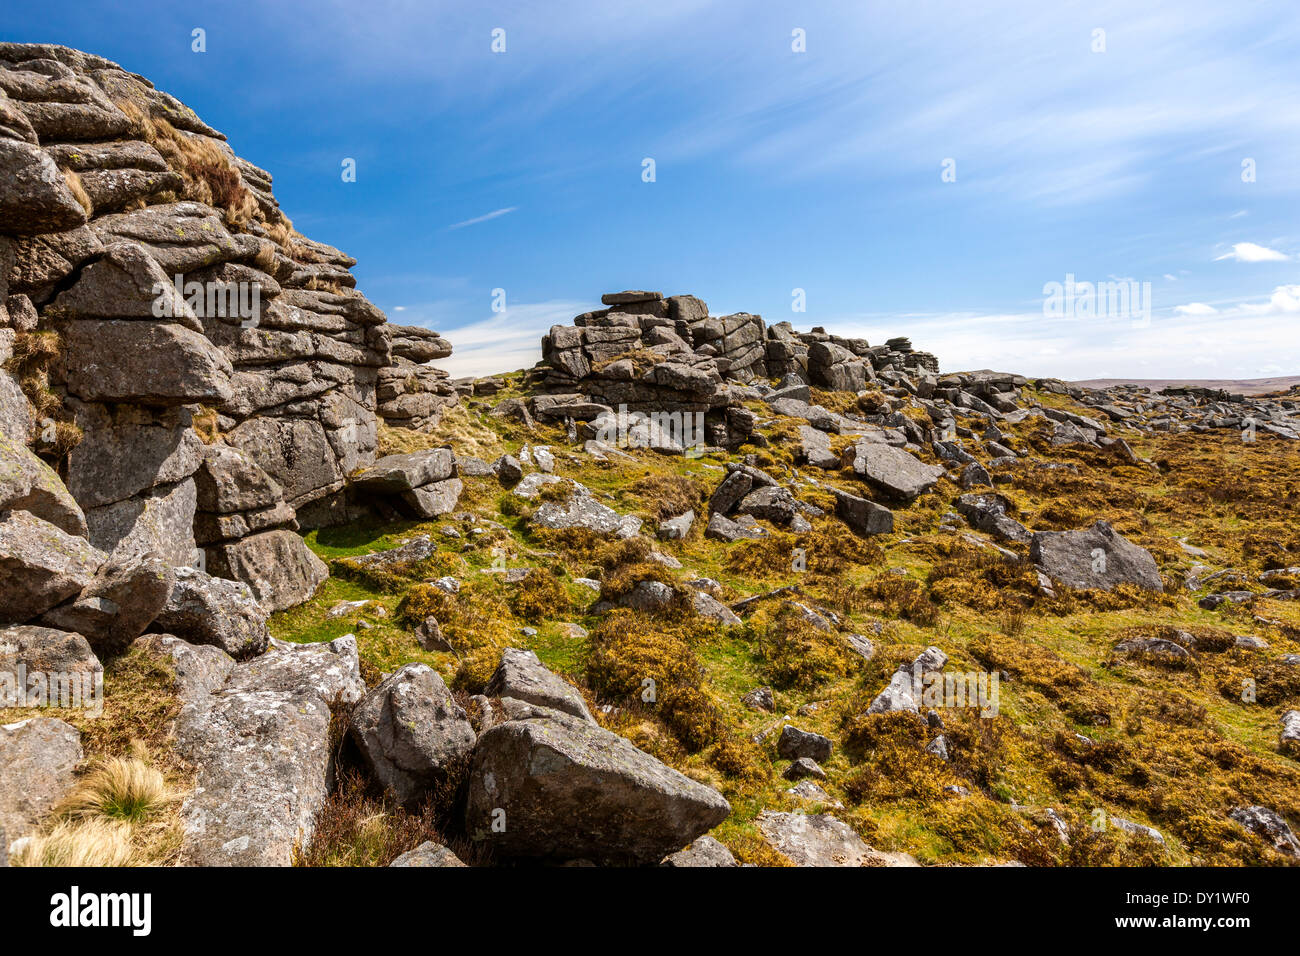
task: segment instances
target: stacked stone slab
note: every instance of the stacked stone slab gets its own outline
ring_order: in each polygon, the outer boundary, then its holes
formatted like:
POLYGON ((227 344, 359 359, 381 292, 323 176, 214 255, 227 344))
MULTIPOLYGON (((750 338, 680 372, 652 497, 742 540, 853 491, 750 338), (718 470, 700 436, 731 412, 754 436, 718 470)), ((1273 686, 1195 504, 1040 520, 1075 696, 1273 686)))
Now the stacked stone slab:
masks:
POLYGON ((449 356, 452 351, 451 344, 435 331, 421 327, 387 325, 393 364, 379 371, 377 391, 379 416, 390 426, 426 431, 436 427, 445 411, 459 401, 459 394, 446 372, 431 366, 429 362, 449 356))
POLYGON ((100 553, 126 549, 158 554, 173 566, 196 564, 246 582, 274 608, 308 597, 324 572, 294 530, 347 520, 347 476, 375 460, 378 408, 382 400, 395 424, 426 428, 456 396, 444 374, 423 364, 450 351, 444 339, 424 329, 387 329, 385 315, 355 289, 351 256, 294 232, 273 195, 271 174, 235 155, 222 136, 182 103, 108 60, 55 45, 2 43, 0 51, 0 340, 7 359, 20 336, 39 335, 58 343, 45 371, 50 392, 83 436, 70 451, 54 442, 59 431, 48 410, 38 415, 13 375, 0 375, 0 426, 14 441, 41 454, 54 466, 84 515, 86 540, 100 553), (213 288, 240 289, 248 306, 256 289, 258 308, 248 315, 210 298, 213 288), (228 494, 223 484, 248 480, 247 487, 228 494), (194 282, 207 294, 191 300, 194 282))
MULTIPOLYGON (((731 357, 745 354, 740 337, 733 338, 734 350, 728 343, 726 322, 710 324, 705 304, 691 296, 676 296, 665 300, 659 292, 630 291, 602 296, 607 308, 577 315, 572 326, 554 326, 542 341, 543 360, 533 372, 545 387, 566 397, 565 401, 545 401, 536 407, 542 418, 588 420, 624 405, 631 412, 704 414, 709 444, 733 446, 746 439, 754 427, 752 417, 739 405, 749 394, 735 386, 731 357), (701 335, 701 346, 694 345, 697 332, 701 335)), ((733 331, 762 320, 748 315, 744 323, 729 316, 733 331)))
POLYGON ((906 338, 891 339, 886 345, 872 347, 865 339, 834 336, 820 328, 798 333, 787 320, 768 327, 761 316, 744 312, 712 317, 704 301, 692 295, 661 296, 658 292, 629 291, 602 296, 607 308, 578 315, 571 326, 554 326, 542 340, 543 358, 535 373, 542 384, 557 392, 581 394, 603 405, 627 404, 633 410, 706 410, 715 412, 736 404, 748 394, 733 387, 792 376, 805 383, 830 390, 858 391, 877 382, 880 372, 907 376, 937 372, 937 360, 929 353, 915 352, 906 338))

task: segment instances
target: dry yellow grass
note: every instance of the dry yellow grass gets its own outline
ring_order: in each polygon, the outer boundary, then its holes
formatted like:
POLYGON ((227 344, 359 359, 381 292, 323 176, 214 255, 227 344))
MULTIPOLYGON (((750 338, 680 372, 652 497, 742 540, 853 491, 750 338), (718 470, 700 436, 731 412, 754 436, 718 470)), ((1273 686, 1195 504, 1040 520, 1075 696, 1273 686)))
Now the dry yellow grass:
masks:
POLYGON ((23 841, 11 860, 11 865, 29 867, 117 867, 138 865, 130 824, 100 818, 68 820, 57 823, 46 832, 30 837, 23 841))

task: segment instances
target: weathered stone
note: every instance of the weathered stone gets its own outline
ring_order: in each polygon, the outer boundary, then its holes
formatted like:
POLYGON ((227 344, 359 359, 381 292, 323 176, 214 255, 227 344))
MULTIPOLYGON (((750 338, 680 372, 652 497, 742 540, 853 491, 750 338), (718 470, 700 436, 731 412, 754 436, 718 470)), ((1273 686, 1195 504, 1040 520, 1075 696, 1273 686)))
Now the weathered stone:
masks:
POLYGON ((410 663, 402 667, 367 694, 353 712, 350 732, 380 784, 404 805, 413 806, 434 788, 442 785, 454 789, 477 739, 463 709, 455 702, 439 674, 423 663, 410 663))
POLYGON ((92 544, 106 551, 128 549, 143 552, 157 552, 172 565, 191 564, 197 559, 197 548, 193 530, 196 511, 196 494, 194 480, 187 479, 173 485, 155 487, 142 494, 87 511, 89 537, 92 544))
POLYGON ((832 743, 829 738, 810 732, 803 731, 787 723, 783 728, 778 741, 777 752, 780 757, 791 760, 807 757, 819 762, 823 762, 830 758, 832 750, 832 743))
POLYGON ((87 213, 77 201, 52 159, 39 148, 31 144, 5 138, 0 140, 0 179, 5 188, 0 190, 0 221, 6 234, 28 235, 69 230, 87 222, 87 213))
POLYGON ((1008 501, 1000 495, 988 493, 982 494, 964 494, 957 499, 956 505, 957 511, 969 521, 972 527, 1002 539, 1027 544, 1031 539, 1032 535, 1023 525, 1007 514, 1008 501))
POLYGON ((208 550, 208 567, 213 574, 246 583, 260 603, 269 610, 277 611, 298 605, 311 598, 329 573, 328 567, 308 547, 300 536, 289 530, 281 529, 261 533, 235 541, 211 546, 208 550))
POLYGON ((916 862, 906 854, 888 854, 874 850, 847 824, 829 815, 815 815, 777 812, 765 810, 754 819, 759 831, 772 847, 796 866, 805 867, 916 866, 916 862))
POLYGON ((26 511, 0 512, 0 624, 24 623, 79 593, 87 586, 106 557, 82 538, 72 536, 26 511))
POLYGON ((836 513, 852 530, 860 535, 866 536, 891 533, 894 525, 893 511, 886 507, 836 488, 830 488, 836 500, 836 513))
POLYGON ((496 725, 480 736, 471 770, 465 828, 473 839, 487 842, 502 858, 531 858, 555 861, 586 859, 601 863, 658 863, 666 854, 680 850, 726 818, 731 807, 719 793, 678 773, 612 733, 568 715, 553 711, 496 725), (504 831, 492 825, 504 813, 504 831))
POLYGON ((59 706, 61 698, 69 704, 93 706, 95 695, 102 694, 102 666, 86 639, 81 634, 32 625, 19 625, 0 629, 0 675, 4 675, 4 681, 0 682, 0 707, 59 706))
POLYGON ((580 692, 574 687, 543 666, 533 651, 515 648, 508 648, 503 651, 501 662, 484 690, 487 695, 495 697, 510 697, 542 707, 554 709, 591 723, 595 722, 580 692))
POLYGON ((1300 842, 1286 822, 1276 811, 1262 806, 1237 807, 1230 811, 1229 816, 1262 839, 1281 854, 1294 858, 1300 858, 1300 842))
POLYGON ((74 320, 67 323, 65 356, 68 392, 84 401, 127 402, 146 405, 221 404, 232 398, 230 361, 201 334, 179 324, 150 320, 74 320))
POLYGON ((1112 529, 1109 523, 1099 520, 1090 529, 1064 532, 1038 532, 1032 535, 1029 558, 1056 582, 1073 588, 1109 590, 1121 583, 1131 583, 1156 591, 1163 591, 1163 583, 1154 560, 1146 550, 1130 542, 1112 529))
POLYGON ((82 507, 89 509, 113 504, 154 488, 183 481, 195 473, 203 460, 204 446, 193 429, 191 414, 186 408, 153 409, 131 405, 83 405, 78 408, 77 423, 83 432, 83 438, 68 454, 68 488, 82 507))
POLYGON ((685 848, 664 858, 662 865, 675 868, 716 867, 735 867, 739 865, 730 851, 714 837, 705 835, 698 838, 685 848))
POLYGON ((156 630, 174 635, 192 644, 213 645, 234 656, 245 657, 262 653, 268 645, 269 636, 266 624, 268 612, 259 604, 248 585, 212 576, 195 568, 182 566, 175 569, 175 580, 166 602, 152 622, 156 630))
POLYGON ((402 493, 402 499, 406 506, 419 518, 429 519, 450 513, 455 509, 464 486, 460 478, 450 478, 445 480, 434 482, 402 493))
POLYGON ((695 513, 692 509, 687 512, 661 522, 657 530, 658 537, 662 540, 681 540, 686 538, 695 520, 695 513))
POLYGON ((84 512, 56 473, 23 444, 0 429, 0 512, 12 510, 28 512, 72 536, 84 537, 88 534, 84 512))
POLYGON ((108 650, 120 649, 146 630, 165 606, 174 587, 175 571, 159 552, 137 550, 129 544, 112 552, 99 568, 91 580, 72 602, 47 611, 40 620, 52 626, 79 632, 97 648, 108 650))
POLYGON ((415 848, 399 856, 391 863, 389 867, 463 867, 467 866, 448 848, 431 841, 426 841, 415 848))
POLYGON ((0 775, 0 829, 10 841, 15 840, 32 832, 75 784, 75 769, 83 758, 80 732, 65 721, 53 718, 38 717, 0 726, 0 766, 5 769, 0 775))
POLYGON ((449 446, 404 454, 390 455, 377 460, 374 464, 352 476, 351 481, 355 487, 386 494, 397 494, 447 479, 454 475, 456 464, 454 455, 449 446))
POLYGON ((905 450, 876 442, 860 441, 846 449, 842 457, 843 464, 852 468, 854 472, 885 495, 908 502, 932 488, 945 473, 942 468, 925 464, 905 450))

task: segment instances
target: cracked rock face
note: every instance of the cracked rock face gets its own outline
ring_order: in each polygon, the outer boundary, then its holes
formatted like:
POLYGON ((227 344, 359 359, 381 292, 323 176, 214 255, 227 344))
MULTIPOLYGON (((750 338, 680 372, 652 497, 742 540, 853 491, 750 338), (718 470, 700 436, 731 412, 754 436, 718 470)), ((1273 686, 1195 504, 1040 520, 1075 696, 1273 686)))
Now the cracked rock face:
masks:
MULTIPOLYGON (((349 519, 347 476, 374 462, 380 417, 407 427, 429 427, 460 397, 444 373, 426 364, 451 353, 446 340, 428 328, 387 327, 384 314, 355 289, 352 257, 294 231, 274 198, 271 174, 239 158, 221 135, 179 101, 104 58, 53 45, 1 43, 0 56, 0 358, 9 359, 16 335, 46 334, 58 352, 47 362, 49 386, 82 436, 70 450, 53 451, 15 377, 0 371, 0 496, 104 552, 123 544, 158 552, 170 565, 194 565, 247 583, 270 610, 283 609, 309 598, 326 573, 292 532, 349 519), (67 488, 21 454, 28 447, 66 469, 67 488), (196 417, 201 412, 209 438, 200 441, 196 417)), ((414 510, 426 516, 454 504, 453 488, 411 489, 414 510)))

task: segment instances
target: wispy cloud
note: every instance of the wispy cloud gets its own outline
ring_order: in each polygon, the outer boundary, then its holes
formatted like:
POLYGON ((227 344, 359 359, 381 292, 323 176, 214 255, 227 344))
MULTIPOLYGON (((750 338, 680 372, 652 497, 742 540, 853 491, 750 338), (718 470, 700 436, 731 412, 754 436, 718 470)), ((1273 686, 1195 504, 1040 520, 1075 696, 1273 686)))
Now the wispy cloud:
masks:
POLYGON ((448 230, 454 230, 489 221, 509 214, 517 210, 518 206, 511 206, 494 210, 486 214, 456 223, 447 227, 448 230))
POLYGON ((1234 243, 1231 251, 1216 257, 1214 261, 1220 261, 1228 259, 1248 263, 1287 261, 1289 256, 1281 252, 1250 242, 1234 243))

